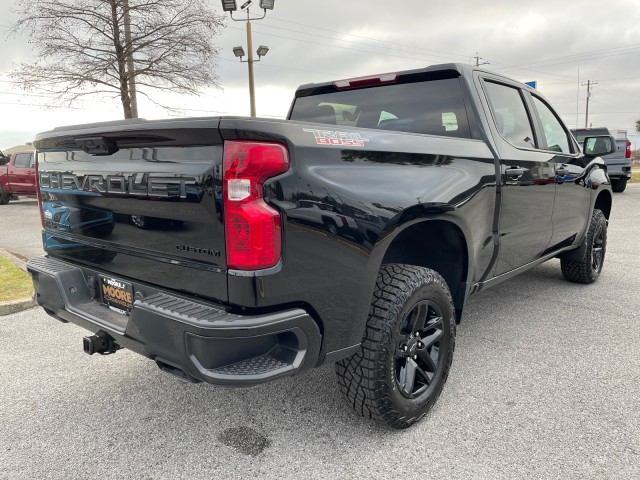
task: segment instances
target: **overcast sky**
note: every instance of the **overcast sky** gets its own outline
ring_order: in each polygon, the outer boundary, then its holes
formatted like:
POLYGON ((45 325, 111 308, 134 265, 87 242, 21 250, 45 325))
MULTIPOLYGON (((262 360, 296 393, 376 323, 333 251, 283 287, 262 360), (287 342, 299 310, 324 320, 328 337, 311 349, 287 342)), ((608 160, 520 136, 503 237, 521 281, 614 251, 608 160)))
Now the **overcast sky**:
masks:
MULTIPOLYGON (((473 63, 477 54, 486 67, 521 81, 537 81, 539 90, 547 97, 570 127, 585 126, 586 81, 594 81, 589 112, 589 124, 628 131, 635 148, 640 148, 640 138, 634 132, 635 121, 640 119, 640 2, 636 0, 576 0, 572 2, 553 0, 521 1, 406 0, 401 2, 325 0, 321 2, 306 0, 275 0, 275 10, 268 12, 266 19, 252 23, 254 49, 262 43, 271 49, 255 66, 257 116, 285 117, 295 88, 300 84, 414 68, 449 62, 473 63)), ((0 33, 0 104, 0 148, 6 148, 32 140, 35 133, 62 125, 123 118, 119 100, 86 99, 73 109, 49 108, 50 98, 13 89, 5 76, 15 62, 32 60, 31 47, 22 35, 15 38, 0 33)), ((158 100, 177 108, 169 113, 140 98, 140 116, 148 119, 174 116, 249 115, 247 66, 233 57, 232 46, 246 46, 245 23, 228 20, 226 27, 219 36, 219 74, 223 91, 205 91, 198 97, 164 96, 158 100)), ((15 19, 12 10, 15 0, 3 0, 0 4, 0 32, 7 32, 15 19)), ((210 4, 223 15, 219 0, 209 0, 210 4)))

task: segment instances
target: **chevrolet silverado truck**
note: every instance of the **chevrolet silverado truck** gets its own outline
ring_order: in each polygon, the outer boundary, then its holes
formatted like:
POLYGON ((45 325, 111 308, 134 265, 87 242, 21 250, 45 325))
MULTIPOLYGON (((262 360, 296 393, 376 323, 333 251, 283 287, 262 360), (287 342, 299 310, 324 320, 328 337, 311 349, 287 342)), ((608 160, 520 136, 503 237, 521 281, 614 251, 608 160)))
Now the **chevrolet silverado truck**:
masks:
POLYGON ((14 195, 36 195, 36 181, 35 158, 33 151, 26 151, 6 155, 0 154, 0 205, 6 205, 14 195))
POLYGON ((456 330, 468 297, 557 256, 564 276, 569 281, 589 284, 599 277, 604 262, 612 194, 604 163, 594 138, 585 138, 583 151, 544 97, 522 84, 496 74, 464 65, 444 64, 417 70, 303 86, 297 90, 287 120, 233 117, 198 118, 157 121, 131 120, 56 128, 36 136, 39 193, 46 255, 28 262, 37 301, 53 319, 78 324, 94 334, 82 338, 85 353, 111 354, 125 347, 153 360, 161 369, 184 380, 232 386, 248 386, 300 373, 333 362, 341 390, 357 413, 401 429, 421 419, 439 397, 452 363, 456 330), (131 223, 131 215, 164 220, 151 229, 141 229, 131 223), (72 213, 47 223, 66 207, 72 213))

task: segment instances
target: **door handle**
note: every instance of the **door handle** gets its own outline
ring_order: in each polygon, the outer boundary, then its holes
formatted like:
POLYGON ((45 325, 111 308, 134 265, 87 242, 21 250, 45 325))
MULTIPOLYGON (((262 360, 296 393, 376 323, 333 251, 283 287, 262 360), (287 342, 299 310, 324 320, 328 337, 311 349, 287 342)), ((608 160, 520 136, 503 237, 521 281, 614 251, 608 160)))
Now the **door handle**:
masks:
POLYGON ((523 168, 517 167, 510 167, 505 170, 505 175, 510 178, 516 180, 522 176, 523 175, 525 171, 523 168))
POLYGON ((556 168, 556 175, 563 176, 568 175, 570 172, 566 165, 564 164, 560 165, 556 168))

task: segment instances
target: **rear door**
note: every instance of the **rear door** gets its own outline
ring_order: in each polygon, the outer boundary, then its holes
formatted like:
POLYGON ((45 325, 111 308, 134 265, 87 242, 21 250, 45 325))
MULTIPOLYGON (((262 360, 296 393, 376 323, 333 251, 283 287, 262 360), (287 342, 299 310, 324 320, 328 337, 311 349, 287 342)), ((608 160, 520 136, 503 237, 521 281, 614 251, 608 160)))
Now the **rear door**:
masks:
POLYGON ((489 122, 500 159, 500 171, 501 205, 499 223, 500 245, 494 273, 497 276, 527 264, 541 257, 546 250, 553 233, 552 219, 555 194, 555 166, 553 162, 554 155, 541 150, 541 140, 537 138, 534 126, 534 118, 526 100, 525 93, 518 84, 509 82, 501 78, 483 76, 481 82, 491 116, 489 122))

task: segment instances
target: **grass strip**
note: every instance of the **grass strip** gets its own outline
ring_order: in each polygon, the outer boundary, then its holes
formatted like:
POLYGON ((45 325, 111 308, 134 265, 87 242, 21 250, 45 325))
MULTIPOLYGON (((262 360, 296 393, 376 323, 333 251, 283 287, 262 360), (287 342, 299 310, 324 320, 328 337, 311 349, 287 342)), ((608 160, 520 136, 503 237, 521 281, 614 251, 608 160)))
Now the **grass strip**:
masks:
POLYGON ((4 257, 0 257, 0 302, 18 300, 30 297, 33 290, 33 286, 30 275, 26 273, 17 267, 10 261, 4 257))

